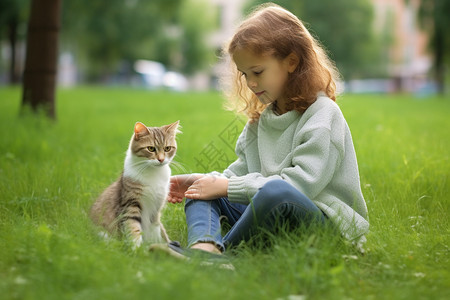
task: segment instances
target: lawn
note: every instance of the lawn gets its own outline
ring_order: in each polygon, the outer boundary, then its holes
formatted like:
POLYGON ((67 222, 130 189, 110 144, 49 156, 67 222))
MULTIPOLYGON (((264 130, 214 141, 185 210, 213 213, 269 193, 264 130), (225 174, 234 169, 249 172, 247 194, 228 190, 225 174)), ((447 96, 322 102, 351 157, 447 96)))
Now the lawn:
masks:
MULTIPOLYGON (((0 88, 0 294, 2 299, 330 299, 450 299, 449 159, 450 139, 450 99, 401 95, 344 95, 338 101, 351 128, 358 157, 362 186, 368 207, 371 226, 365 254, 361 254, 330 232, 313 232, 303 231, 272 238, 270 248, 244 244, 230 255, 236 268, 235 272, 202 266, 148 253, 144 247, 135 253, 118 240, 106 241, 100 238, 87 216, 90 205, 104 188, 117 178, 122 169, 124 155, 136 120, 151 126, 158 126, 180 120, 183 132, 178 138, 178 152, 172 173, 219 171, 234 159, 233 146, 239 132, 245 123, 244 119, 224 110, 222 97, 216 93, 193 93, 181 94, 117 88, 86 87, 58 91, 57 122, 25 113, 19 118, 20 88, 0 88)), ((171 238, 186 244, 186 228, 182 205, 167 205, 162 219, 171 238)))

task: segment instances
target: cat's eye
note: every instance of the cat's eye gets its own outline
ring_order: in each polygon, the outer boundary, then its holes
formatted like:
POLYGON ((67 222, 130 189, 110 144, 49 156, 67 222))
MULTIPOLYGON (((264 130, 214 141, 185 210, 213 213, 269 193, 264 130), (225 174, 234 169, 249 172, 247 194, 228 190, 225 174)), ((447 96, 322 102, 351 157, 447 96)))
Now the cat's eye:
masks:
POLYGON ((169 152, 172 148, 171 146, 166 146, 164 149, 165 152, 169 152))
POLYGON ((156 148, 152 146, 150 146, 146 148, 151 152, 155 152, 156 150, 156 148))

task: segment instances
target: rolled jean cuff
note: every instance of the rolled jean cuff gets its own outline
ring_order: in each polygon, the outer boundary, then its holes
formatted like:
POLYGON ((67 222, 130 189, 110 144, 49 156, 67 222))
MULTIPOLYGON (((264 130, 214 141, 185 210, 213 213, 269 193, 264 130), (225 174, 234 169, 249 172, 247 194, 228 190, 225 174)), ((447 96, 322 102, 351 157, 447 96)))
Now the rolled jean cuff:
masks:
POLYGON ((221 242, 217 242, 213 237, 209 238, 207 237, 203 237, 201 238, 189 243, 188 246, 190 248, 194 245, 198 243, 209 243, 213 244, 222 252, 226 251, 225 250, 225 247, 223 243, 221 242))

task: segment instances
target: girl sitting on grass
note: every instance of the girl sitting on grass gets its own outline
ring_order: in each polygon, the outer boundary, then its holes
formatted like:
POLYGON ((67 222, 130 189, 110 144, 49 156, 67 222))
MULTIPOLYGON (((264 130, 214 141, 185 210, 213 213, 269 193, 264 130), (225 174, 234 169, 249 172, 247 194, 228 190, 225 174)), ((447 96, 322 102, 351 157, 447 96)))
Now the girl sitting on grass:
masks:
POLYGON ((357 243, 365 241, 364 235, 369 229, 366 204, 361 191, 357 162, 350 130, 336 102, 336 83, 338 72, 319 44, 296 16, 281 7, 271 4, 260 7, 249 16, 240 26, 226 49, 235 66, 234 90, 229 94, 231 101, 237 100, 236 108, 244 112, 249 119, 236 144, 237 160, 221 173, 177 175, 172 177, 168 201, 172 203, 179 203, 186 197, 185 209, 188 231, 188 249, 184 249, 175 244, 169 244, 170 250, 189 257, 196 249, 219 254, 243 241, 248 241, 262 229, 276 234, 278 228, 293 228, 315 224, 323 226, 331 222, 345 238, 357 243), (221 235, 220 218, 226 216, 232 227, 225 236, 221 235))

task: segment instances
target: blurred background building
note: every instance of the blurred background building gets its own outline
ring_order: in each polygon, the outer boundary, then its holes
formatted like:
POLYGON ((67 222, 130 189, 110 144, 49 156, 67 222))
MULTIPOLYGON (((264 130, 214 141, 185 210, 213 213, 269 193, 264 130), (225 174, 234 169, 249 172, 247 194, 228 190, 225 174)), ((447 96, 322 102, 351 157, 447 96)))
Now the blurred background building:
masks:
POLYGON ((429 84, 428 76, 432 63, 430 55, 427 51, 428 43, 429 42, 427 33, 419 29, 417 18, 420 2, 420 0, 371 0, 373 4, 375 16, 374 21, 374 26, 376 33, 380 36, 387 35, 387 44, 385 47, 386 58, 389 63, 388 72, 388 76, 391 80, 389 89, 396 91, 414 91, 417 89, 424 88, 429 84))

